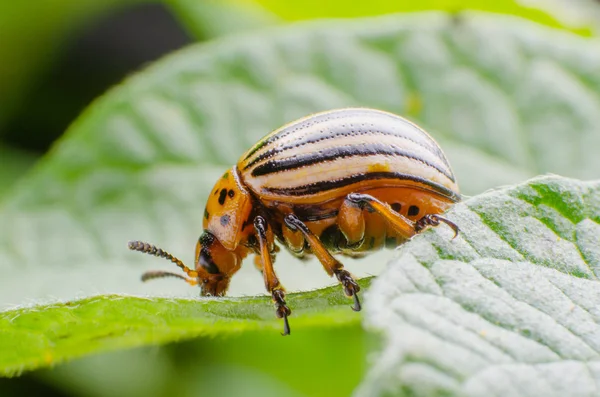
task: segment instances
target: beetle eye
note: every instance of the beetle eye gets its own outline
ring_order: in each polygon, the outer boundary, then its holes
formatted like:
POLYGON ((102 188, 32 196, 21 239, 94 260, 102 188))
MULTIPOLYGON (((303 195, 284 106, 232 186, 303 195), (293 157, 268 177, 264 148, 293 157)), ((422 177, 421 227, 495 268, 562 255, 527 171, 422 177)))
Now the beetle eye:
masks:
POLYGON ((226 249, 216 237, 210 232, 205 230, 199 238, 196 249, 196 266, 201 267, 211 274, 227 274, 231 268, 235 268, 239 265, 240 259, 236 254, 236 253, 226 249))
POLYGON ((219 270, 212 258, 208 249, 203 247, 200 251, 200 256, 199 254, 197 265, 205 269, 208 273, 213 274, 218 274, 219 270))

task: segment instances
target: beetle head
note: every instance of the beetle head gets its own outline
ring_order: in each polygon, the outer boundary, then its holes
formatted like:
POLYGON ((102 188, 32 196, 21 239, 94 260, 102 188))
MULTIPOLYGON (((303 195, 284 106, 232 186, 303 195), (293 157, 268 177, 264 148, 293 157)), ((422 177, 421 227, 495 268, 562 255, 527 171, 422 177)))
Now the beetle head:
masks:
POLYGON ((239 270, 241 264, 242 258, 237 250, 233 251, 226 249, 213 234, 205 230, 198 240, 196 247, 195 262, 202 291, 202 295, 221 296, 225 295, 232 275, 239 270))
POLYGON ((225 248, 232 251, 236 249, 240 241, 243 227, 249 216, 252 209, 252 200, 248 192, 242 185, 238 179, 235 169, 231 168, 216 183, 210 195, 205 209, 203 225, 205 230, 209 231, 225 248))

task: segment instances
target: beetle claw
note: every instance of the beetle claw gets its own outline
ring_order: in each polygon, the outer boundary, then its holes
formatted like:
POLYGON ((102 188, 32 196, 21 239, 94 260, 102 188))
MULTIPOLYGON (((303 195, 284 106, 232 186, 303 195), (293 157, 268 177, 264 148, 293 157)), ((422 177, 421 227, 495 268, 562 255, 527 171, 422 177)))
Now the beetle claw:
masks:
POLYGON ((284 324, 284 332, 280 334, 283 336, 291 335, 290 334, 290 328, 287 314, 284 314, 283 318, 284 324))
POLYGON ((354 299, 354 303, 352 307, 351 307, 353 311, 361 311, 361 306, 360 301, 358 295, 359 290, 360 292, 360 287, 353 278, 351 274, 347 271, 343 269, 336 270, 334 273, 344 288, 345 295, 354 299))
POLYGON ((358 294, 355 293, 353 296, 354 301, 354 305, 351 307, 353 311, 361 311, 361 304, 359 299, 358 294))
POLYGON ((289 315, 291 315, 291 310, 287 306, 284 297, 285 296, 283 290, 277 289, 272 292, 273 299, 277 306, 276 310, 276 314, 277 318, 282 318, 284 322, 284 332, 280 335, 285 336, 290 334, 290 328, 288 318, 289 315))
POLYGON ((418 233, 422 231, 425 227, 430 226, 438 226, 442 222, 449 226, 454 232, 454 236, 453 236, 452 240, 456 238, 460 230, 458 226, 453 222, 443 217, 436 214, 429 214, 424 216, 416 222, 415 227, 415 231, 418 233))
POLYGON ((458 235, 460 230, 458 226, 453 222, 445 218, 438 215, 435 215, 439 225, 439 222, 442 222, 449 226, 454 232, 454 235, 452 239, 453 241, 458 235))

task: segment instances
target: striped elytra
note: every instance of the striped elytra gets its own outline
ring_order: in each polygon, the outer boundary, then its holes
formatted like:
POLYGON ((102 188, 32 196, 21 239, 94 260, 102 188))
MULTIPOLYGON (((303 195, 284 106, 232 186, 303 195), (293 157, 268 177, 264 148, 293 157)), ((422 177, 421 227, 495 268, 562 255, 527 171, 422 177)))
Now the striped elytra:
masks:
POLYGON ((315 255, 330 276, 335 276, 342 286, 345 294, 354 300, 353 310, 360 310, 359 285, 333 254, 353 256, 385 246, 395 246, 404 242, 428 227, 445 223, 458 233, 458 226, 440 215, 461 198, 452 169, 442 150, 432 137, 419 127, 397 115, 375 109, 347 108, 314 114, 288 124, 267 135, 241 156, 240 160, 219 178, 209 196, 203 216, 203 231, 196 245, 194 268, 189 268, 174 256, 149 244, 131 241, 130 249, 166 258, 181 268, 188 277, 165 271, 146 272, 142 280, 174 276, 201 287, 201 295, 225 296, 231 278, 239 269, 244 258, 251 254, 256 255, 255 264, 262 272, 265 284, 276 307, 276 316, 284 320, 284 334, 290 334, 288 317, 291 313, 285 299, 285 291, 272 266, 280 244, 297 256, 315 255))
POLYGON ((455 201, 459 200, 458 188, 453 173, 447 160, 437 143, 424 131, 414 124, 394 114, 372 109, 351 108, 325 112, 307 117, 287 125, 266 136, 242 156, 237 166, 245 185, 256 194, 266 199, 308 203, 317 203, 330 196, 331 189, 335 191, 334 195, 354 191, 355 184, 367 181, 372 186, 409 185, 427 189, 455 201))

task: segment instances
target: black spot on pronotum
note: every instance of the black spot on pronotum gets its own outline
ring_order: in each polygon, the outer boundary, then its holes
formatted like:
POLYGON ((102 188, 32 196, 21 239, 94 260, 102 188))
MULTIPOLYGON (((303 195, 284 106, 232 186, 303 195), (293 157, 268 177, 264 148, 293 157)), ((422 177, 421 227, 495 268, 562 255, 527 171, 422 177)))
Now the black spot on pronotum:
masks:
POLYGON ((228 192, 228 196, 231 198, 233 198, 235 194, 235 193, 231 188, 228 192))
POLYGON ((209 217, 209 213, 205 208, 204 215, 205 219, 208 219, 209 217))
POLYGON ((227 189, 222 189, 219 196, 218 201, 220 205, 224 205, 226 198, 227 193, 227 189))
POLYGON ((399 203, 393 203, 392 202, 391 207, 394 211, 399 213, 401 209, 401 204, 399 203))
POLYGON ((228 225, 230 221, 230 215, 226 214, 220 217, 220 224, 224 227, 228 225))
POLYGON ((418 215, 419 211, 419 208, 417 206, 413 205, 411 205, 408 210, 408 216, 414 216, 418 215))

